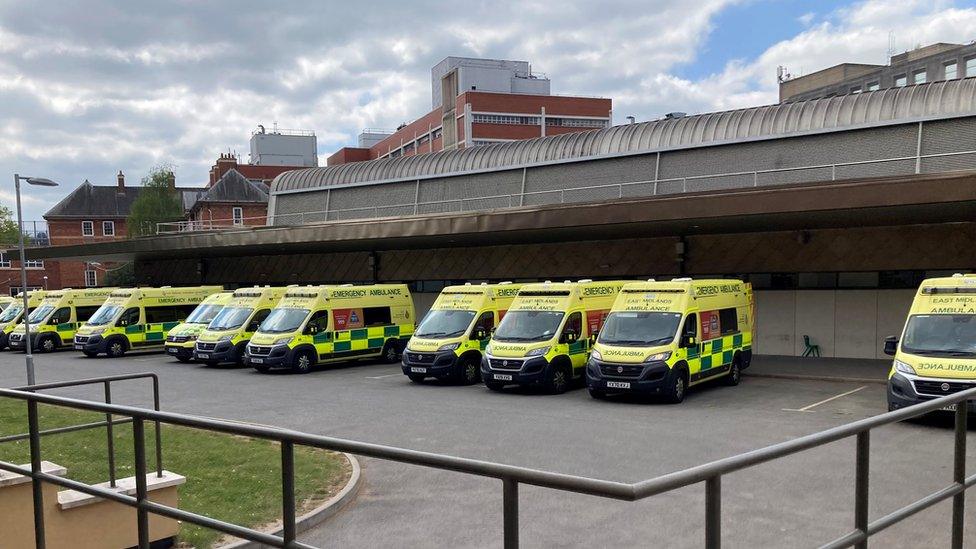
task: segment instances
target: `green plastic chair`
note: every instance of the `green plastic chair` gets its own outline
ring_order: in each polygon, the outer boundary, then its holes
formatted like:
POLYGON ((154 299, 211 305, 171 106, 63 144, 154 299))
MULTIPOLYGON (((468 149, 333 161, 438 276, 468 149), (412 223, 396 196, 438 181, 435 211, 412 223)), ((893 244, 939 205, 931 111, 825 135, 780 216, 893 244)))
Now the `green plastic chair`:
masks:
POLYGON ((804 335, 803 337, 805 345, 805 350, 801 357, 821 357, 819 345, 812 344, 809 335, 804 335))

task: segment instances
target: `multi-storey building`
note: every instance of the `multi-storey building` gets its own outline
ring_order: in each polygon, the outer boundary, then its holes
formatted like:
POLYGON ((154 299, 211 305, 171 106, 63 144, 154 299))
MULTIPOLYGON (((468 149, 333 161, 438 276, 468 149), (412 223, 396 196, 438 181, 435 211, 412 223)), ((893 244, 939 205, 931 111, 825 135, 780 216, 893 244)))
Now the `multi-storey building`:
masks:
POLYGON ((425 115, 392 131, 366 130, 359 136, 359 146, 343 148, 328 158, 328 165, 411 155, 609 127, 612 120, 612 101, 607 98, 551 95, 549 78, 532 73, 528 62, 448 57, 432 68, 432 110, 425 115))
POLYGON ((844 63, 806 75, 793 78, 781 67, 779 76, 779 102, 789 102, 852 94, 882 89, 895 88, 934 81, 947 80, 976 76, 976 42, 968 44, 936 43, 892 56, 887 65, 844 63))

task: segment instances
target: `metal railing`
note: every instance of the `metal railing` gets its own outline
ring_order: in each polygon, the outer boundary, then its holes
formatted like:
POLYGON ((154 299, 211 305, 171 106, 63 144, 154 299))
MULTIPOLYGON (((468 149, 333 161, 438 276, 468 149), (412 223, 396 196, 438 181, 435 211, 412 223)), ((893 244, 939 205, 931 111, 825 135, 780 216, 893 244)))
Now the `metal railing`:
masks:
MULTIPOLYGON (((24 220, 21 225, 21 229, 24 235, 25 246, 38 247, 51 245, 50 236, 47 222, 42 220, 24 220)), ((9 240, 5 239, 0 239, 0 252, 7 248, 13 249, 17 247, 19 243, 19 235, 15 232, 9 240)), ((8 256, 7 260, 11 259, 8 256)))
POLYGON ((722 500, 721 488, 722 476, 850 437, 856 437, 854 529, 822 547, 831 548, 855 547, 866 548, 868 538, 905 519, 948 498, 953 500, 951 533, 953 549, 963 548, 965 490, 976 484, 976 475, 965 477, 967 401, 976 399, 976 387, 903 409, 890 412, 767 447, 632 484, 581 477, 471 459, 367 443, 283 429, 54 396, 13 389, 0 389, 0 396, 27 402, 30 428, 30 469, 0 461, 0 468, 32 478, 37 548, 44 548, 44 532, 41 483, 46 482, 137 508, 139 549, 149 548, 148 515, 155 514, 213 529, 237 537, 275 547, 302 548, 312 547, 296 540, 294 446, 300 445, 497 479, 502 483, 504 547, 511 549, 519 546, 519 484, 524 484, 618 500, 635 501, 693 485, 705 483, 704 544, 709 549, 721 548, 722 500), (150 421, 274 441, 280 443, 283 529, 280 537, 150 501, 147 495, 144 423, 150 421), (868 514, 870 430, 915 417, 956 404, 953 478, 950 485, 871 522, 868 514), (136 480, 136 493, 134 497, 42 472, 40 434, 37 422, 37 407, 40 403, 129 417, 133 424, 136 480))
POLYGON ((247 227, 262 226, 266 225, 267 216, 259 216, 257 217, 247 217, 235 219, 224 219, 190 220, 170 222, 161 222, 156 224, 156 235, 190 232, 242 229, 247 227))

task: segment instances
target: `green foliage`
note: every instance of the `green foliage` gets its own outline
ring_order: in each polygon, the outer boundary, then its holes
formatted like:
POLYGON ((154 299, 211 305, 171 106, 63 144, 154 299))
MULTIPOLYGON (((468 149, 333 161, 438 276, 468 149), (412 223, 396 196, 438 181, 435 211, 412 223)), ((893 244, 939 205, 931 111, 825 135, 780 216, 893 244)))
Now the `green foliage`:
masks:
POLYGON ((179 194, 171 184, 175 177, 171 168, 167 166, 161 165, 151 169, 148 175, 142 179, 142 189, 138 198, 133 202, 127 222, 128 237, 133 237, 155 235, 157 223, 170 222, 182 220, 184 214, 179 194))
POLYGON ((16 221, 12 210, 0 203, 0 246, 12 246, 18 243, 19 233, 16 221))
POLYGON ((114 287, 132 287, 136 286, 136 280, 133 263, 129 262, 119 267, 107 270, 103 281, 105 286, 114 287))

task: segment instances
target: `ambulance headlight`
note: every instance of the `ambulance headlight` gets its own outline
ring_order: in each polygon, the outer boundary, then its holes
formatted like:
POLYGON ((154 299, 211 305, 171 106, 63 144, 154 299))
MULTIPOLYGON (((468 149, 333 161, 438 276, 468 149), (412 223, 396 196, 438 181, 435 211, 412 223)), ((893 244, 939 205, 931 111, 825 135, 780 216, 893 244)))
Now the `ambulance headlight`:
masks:
POLYGON ((531 350, 526 353, 525 356, 530 357, 538 356, 542 356, 548 353, 551 347, 547 347, 543 347, 531 350))
POLYGON ((906 363, 902 361, 898 360, 894 360, 893 365, 896 371, 901 373, 913 375, 917 375, 913 367, 906 363))
POLYGON ((460 346, 460 342, 454 342, 456 343, 446 344, 438 348, 438 351, 452 351, 456 349, 460 346))
POLYGON ((590 353, 590 358, 594 360, 601 360, 603 359, 602 355, 598 350, 594 349, 592 349, 590 353))
POLYGON ((292 341, 293 337, 290 337, 286 338, 282 338, 275 341, 274 344, 275 346, 282 345, 286 345, 290 343, 292 341))
POLYGON ((671 357, 672 351, 666 351, 658 353, 648 356, 644 361, 645 363, 650 362, 667 361, 671 357))

